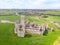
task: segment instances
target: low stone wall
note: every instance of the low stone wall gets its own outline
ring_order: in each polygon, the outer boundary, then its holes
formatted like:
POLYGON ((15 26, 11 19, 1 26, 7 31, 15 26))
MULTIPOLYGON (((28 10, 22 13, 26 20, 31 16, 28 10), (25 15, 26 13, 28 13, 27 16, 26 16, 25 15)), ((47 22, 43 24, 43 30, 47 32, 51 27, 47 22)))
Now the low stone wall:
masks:
POLYGON ((1 20, 0 23, 15 23, 8 20, 1 20))

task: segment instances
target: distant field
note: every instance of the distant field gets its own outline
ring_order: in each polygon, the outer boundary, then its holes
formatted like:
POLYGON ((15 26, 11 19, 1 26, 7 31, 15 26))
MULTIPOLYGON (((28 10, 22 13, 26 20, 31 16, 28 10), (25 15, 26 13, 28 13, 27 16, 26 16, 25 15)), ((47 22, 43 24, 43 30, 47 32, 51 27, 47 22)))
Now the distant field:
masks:
POLYGON ((49 14, 60 15, 60 11, 46 11, 42 13, 46 14, 49 14))
POLYGON ((49 17, 45 19, 49 20, 60 23, 60 16, 49 16, 49 17))
POLYGON ((18 10, 0 10, 0 15, 10 15, 8 16, 12 15, 16 15, 16 11, 18 10))
POLYGON ((20 17, 18 16, 0 16, 0 20, 6 20, 15 21, 20 20, 20 17))

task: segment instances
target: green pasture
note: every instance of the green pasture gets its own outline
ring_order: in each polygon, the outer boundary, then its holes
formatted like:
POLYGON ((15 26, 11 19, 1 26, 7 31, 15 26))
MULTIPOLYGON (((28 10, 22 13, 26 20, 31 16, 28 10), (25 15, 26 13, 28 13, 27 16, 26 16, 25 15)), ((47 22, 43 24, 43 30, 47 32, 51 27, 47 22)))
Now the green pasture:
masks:
POLYGON ((60 16, 49 16, 49 17, 45 19, 49 20, 60 23, 60 16))
MULTIPOLYGON (((4 24, 0 23, 0 45, 52 45, 56 39, 60 36, 60 29, 53 24, 52 24, 46 20, 42 18, 41 19, 37 19, 35 18, 37 17, 33 18, 27 16, 26 15, 25 20, 32 22, 30 23, 34 22, 32 23, 43 24, 48 24, 50 28, 52 27, 54 31, 52 33, 50 30, 46 33, 47 34, 43 36, 39 35, 36 35, 32 34, 34 35, 28 34, 26 34, 26 36, 24 38, 18 37, 17 36, 14 32, 14 24, 4 24)), ((0 20, 8 20, 15 21, 20 20, 20 17, 18 16, 0 16, 0 20)), ((51 18, 52 20, 53 18, 54 17, 51 18)), ((57 17, 56 20, 58 20, 57 17)), ((47 17, 49 18, 51 17, 47 17)))
POLYGON ((51 14, 56 15, 60 15, 60 11, 46 11, 42 13, 47 14, 51 14))
POLYGON ((55 30, 54 28, 55 31, 54 32, 48 31, 47 35, 42 36, 38 35, 25 34, 27 35, 23 38, 17 37, 16 33, 15 35, 14 32, 14 24, 4 24, 0 23, 0 45, 52 45, 54 41, 58 38, 59 35, 60 37, 60 31, 55 27, 54 26, 55 30), (56 31, 56 29, 57 29, 57 30, 56 31))
POLYGON ((0 20, 6 20, 15 21, 20 20, 20 16, 19 16, 13 15, 15 16, 0 16, 0 20))

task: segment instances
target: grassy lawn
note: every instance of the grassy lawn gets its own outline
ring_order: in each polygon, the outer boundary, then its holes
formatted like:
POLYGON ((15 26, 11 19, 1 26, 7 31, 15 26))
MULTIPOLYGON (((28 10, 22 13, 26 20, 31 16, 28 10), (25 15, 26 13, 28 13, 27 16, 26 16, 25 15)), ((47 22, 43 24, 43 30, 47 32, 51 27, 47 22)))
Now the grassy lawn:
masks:
POLYGON ((45 19, 49 20, 60 23, 60 16, 49 16, 49 17, 45 19))
POLYGON ((41 20, 36 19, 36 17, 35 16, 31 16, 33 17, 35 18, 31 18, 30 16, 26 16, 25 19, 26 20, 32 23, 41 24, 45 23, 41 20))
POLYGON ((20 19, 20 17, 18 16, 0 16, 0 20, 5 20, 16 21, 20 19))
POLYGON ((59 30, 53 31, 55 32, 48 31, 48 34, 46 36, 34 35, 30 35, 32 36, 27 35, 26 37, 22 38, 16 37, 18 36, 14 34, 14 25, 12 24, 0 24, 0 45, 52 45, 54 41, 55 41, 58 36, 60 36, 60 31, 59 30))
MULTIPOLYGON (((38 20, 30 17, 26 17, 25 19, 31 22, 35 21, 35 23, 40 24, 44 23, 44 24, 48 23, 49 25, 49 27, 53 27, 54 31, 52 32, 49 30, 47 34, 47 35, 42 36, 38 35, 34 35, 26 34, 27 35, 23 38, 17 37, 16 33, 15 35, 14 32, 14 24, 4 24, 0 23, 0 45, 53 45, 54 41, 60 36, 60 29, 58 29, 55 25, 48 22, 43 19, 39 20, 41 19, 38 20), (29 37, 29 35, 30 35, 30 36, 29 37)), ((5 19, 7 19, 13 21, 19 20, 19 17, 15 16, 6 16, 8 17, 3 18, 5 17, 0 17, 0 20, 5 19)))
POLYGON ((55 45, 60 45, 60 37, 58 37, 58 39, 52 44, 55 45))

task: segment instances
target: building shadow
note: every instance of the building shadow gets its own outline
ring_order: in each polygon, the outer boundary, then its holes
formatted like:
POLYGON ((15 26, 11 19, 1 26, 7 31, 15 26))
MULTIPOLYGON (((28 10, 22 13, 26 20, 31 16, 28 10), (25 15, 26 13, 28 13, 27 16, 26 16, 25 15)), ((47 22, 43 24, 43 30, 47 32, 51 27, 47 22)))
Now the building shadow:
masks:
POLYGON ((26 34, 25 37, 32 37, 32 35, 30 34, 26 34))
POLYGON ((48 30, 45 30, 44 34, 42 35, 47 36, 48 32, 48 30))

